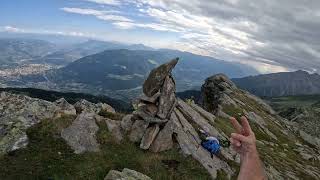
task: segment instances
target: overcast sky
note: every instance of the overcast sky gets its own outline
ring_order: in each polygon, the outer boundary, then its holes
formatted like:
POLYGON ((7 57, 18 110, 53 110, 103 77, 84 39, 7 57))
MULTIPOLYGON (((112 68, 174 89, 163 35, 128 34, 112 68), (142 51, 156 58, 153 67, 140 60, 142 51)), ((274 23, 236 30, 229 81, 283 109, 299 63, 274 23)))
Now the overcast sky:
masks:
POLYGON ((158 48, 173 48, 211 56, 230 61, 236 61, 253 66, 261 72, 272 72, 302 69, 311 72, 320 72, 320 0, 192 0, 30 0, 26 1, 12 0, 0 0, 0 31, 27 33, 59 34, 86 37, 104 40, 110 40, 131 43, 141 43, 158 48))

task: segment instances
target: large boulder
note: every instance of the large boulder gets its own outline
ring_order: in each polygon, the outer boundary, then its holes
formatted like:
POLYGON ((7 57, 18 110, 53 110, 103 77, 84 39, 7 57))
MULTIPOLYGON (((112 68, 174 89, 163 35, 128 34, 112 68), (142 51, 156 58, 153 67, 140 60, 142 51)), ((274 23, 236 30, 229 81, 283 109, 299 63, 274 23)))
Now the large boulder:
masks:
POLYGON ((151 97, 158 92, 161 88, 164 82, 166 77, 170 74, 172 70, 175 66, 177 63, 179 59, 177 58, 173 60, 156 68, 152 70, 143 85, 143 91, 146 96, 151 97))
POLYGON ((95 115, 96 114, 92 113, 83 112, 76 118, 70 126, 66 128, 61 131, 61 136, 74 151, 77 155, 78 154, 86 152, 95 152, 99 151, 99 145, 96 139, 96 134, 99 129, 99 128, 95 121, 95 115))
MULTIPOLYGON (((204 84, 202 85, 201 90, 201 98, 200 102, 204 108, 212 112, 218 109, 218 105, 220 104, 222 100, 221 99, 224 95, 233 92, 236 88, 235 84, 225 75, 223 74, 217 74, 206 79, 204 84)), ((229 102, 232 103, 234 102, 229 102)))

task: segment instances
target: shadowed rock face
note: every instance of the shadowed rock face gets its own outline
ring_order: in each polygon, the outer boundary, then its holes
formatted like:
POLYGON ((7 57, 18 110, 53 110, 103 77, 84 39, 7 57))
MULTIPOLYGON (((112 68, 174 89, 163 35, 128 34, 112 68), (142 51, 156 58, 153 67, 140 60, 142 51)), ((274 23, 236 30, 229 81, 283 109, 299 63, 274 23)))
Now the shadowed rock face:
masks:
POLYGON ((159 91, 165 80, 166 76, 170 75, 172 70, 178 62, 179 58, 177 58, 167 63, 162 65, 157 68, 152 70, 149 75, 145 82, 144 81, 143 90, 144 94, 150 97, 157 93, 159 91))

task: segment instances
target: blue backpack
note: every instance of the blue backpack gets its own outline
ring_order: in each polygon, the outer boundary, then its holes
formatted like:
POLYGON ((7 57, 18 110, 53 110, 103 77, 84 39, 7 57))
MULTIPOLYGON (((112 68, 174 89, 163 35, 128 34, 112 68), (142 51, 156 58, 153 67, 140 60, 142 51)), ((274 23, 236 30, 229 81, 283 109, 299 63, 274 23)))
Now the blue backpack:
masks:
POLYGON ((218 142, 214 140, 205 140, 207 141, 203 141, 201 144, 202 146, 212 154, 218 154, 220 150, 220 146, 218 142))

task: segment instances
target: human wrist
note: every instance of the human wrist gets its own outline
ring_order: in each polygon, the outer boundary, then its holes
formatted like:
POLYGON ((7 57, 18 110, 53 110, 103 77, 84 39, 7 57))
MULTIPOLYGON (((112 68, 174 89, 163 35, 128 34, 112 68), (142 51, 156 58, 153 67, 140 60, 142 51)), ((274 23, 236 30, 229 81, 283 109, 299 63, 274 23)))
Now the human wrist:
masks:
POLYGON ((252 145, 249 147, 248 148, 242 155, 241 153, 241 162, 253 160, 259 159, 259 155, 255 144, 253 145, 252 145))

